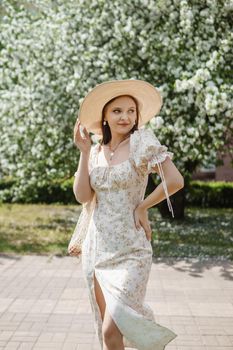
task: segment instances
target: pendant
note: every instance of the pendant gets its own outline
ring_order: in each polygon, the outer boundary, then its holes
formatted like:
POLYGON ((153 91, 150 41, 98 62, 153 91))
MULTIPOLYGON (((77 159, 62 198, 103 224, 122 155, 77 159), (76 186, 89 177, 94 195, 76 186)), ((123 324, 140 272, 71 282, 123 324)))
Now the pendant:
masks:
POLYGON ((111 152, 110 155, 110 160, 112 160, 112 156, 114 155, 114 152, 111 152))

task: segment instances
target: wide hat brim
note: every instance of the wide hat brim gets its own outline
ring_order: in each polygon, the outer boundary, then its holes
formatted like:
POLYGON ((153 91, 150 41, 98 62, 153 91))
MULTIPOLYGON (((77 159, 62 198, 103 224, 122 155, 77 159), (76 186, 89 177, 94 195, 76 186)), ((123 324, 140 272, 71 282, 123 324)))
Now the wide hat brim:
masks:
POLYGON ((129 79, 127 80, 119 80, 107 81, 97 85, 86 95, 80 106, 78 116, 80 122, 88 131, 97 135, 102 135, 101 121, 102 119, 102 111, 105 104, 110 100, 115 97, 126 94, 131 95, 136 98, 138 102, 140 115, 138 125, 140 127, 146 123, 159 112, 162 106, 162 97, 159 91, 151 84, 143 80, 129 79))

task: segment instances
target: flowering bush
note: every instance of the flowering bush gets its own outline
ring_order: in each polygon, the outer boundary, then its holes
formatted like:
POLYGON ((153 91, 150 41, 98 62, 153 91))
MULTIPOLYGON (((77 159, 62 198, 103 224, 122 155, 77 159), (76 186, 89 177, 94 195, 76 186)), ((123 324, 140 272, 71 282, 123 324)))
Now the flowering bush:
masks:
POLYGON ((202 161, 215 161, 216 152, 224 143, 224 135, 227 131, 232 133, 233 125, 232 50, 233 35, 231 29, 231 20, 233 12, 233 0, 199 0, 165 0, 161 1, 149 0, 132 0, 128 2, 104 0, 49 1, 45 0, 25 1, 21 3, 17 1, 2 0, 0 7, 1 18, 0 25, 0 96, 1 100, 0 125, 2 131, 0 149, 0 173, 2 177, 10 176, 18 178, 17 185, 13 187, 15 201, 25 196, 28 190, 36 192, 36 186, 57 178, 71 177, 78 165, 78 151, 73 144, 73 128, 80 103, 87 92, 97 84, 107 80, 122 79, 139 79, 146 80, 158 87, 163 96, 164 103, 159 117, 151 120, 150 124, 161 142, 167 145, 175 154, 174 161, 183 174, 190 174, 202 161))

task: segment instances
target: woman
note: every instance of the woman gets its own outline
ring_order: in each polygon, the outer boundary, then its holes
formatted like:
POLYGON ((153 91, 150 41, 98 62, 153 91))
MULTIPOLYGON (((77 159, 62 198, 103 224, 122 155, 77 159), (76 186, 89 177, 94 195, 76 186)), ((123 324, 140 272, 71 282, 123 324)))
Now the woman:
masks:
POLYGON ((169 195, 173 194, 184 186, 182 176, 171 160, 173 153, 167 151, 167 147, 160 143, 150 128, 145 128, 146 122, 159 112, 162 104, 162 99, 157 89, 147 82, 140 80, 121 80, 102 83, 89 92, 81 104, 74 132, 74 141, 81 152, 80 162, 75 177, 73 189, 77 201, 84 204, 95 201, 95 205, 82 248, 82 263, 84 275, 87 284, 90 301, 95 321, 95 327, 102 350, 120 350, 128 347, 144 350, 161 350, 172 340, 177 336, 173 331, 156 323, 152 309, 144 302, 147 284, 152 263, 151 228, 149 223, 147 210, 167 197, 168 205, 174 217, 166 185, 165 178, 169 183, 169 195), (144 198, 149 172, 159 173, 163 182, 148 196, 144 198), (89 131, 102 138, 101 142, 92 145, 89 131), (80 122, 83 126, 84 139, 80 132, 80 122))

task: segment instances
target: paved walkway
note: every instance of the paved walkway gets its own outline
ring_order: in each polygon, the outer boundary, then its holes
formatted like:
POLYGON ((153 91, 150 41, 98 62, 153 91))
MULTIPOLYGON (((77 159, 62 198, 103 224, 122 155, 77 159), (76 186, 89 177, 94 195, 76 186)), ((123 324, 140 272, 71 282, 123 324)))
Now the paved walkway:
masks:
MULTIPOLYGON (((74 257, 41 256, 29 255, 25 256, 0 254, 0 349, 25 349, 100 350, 99 344, 94 330, 93 319, 81 266, 74 257)), ((174 330, 178 335, 165 350, 233 350, 233 262, 224 261, 208 260, 202 262, 198 259, 154 259, 147 290, 146 302, 153 308, 157 322, 174 330)))

